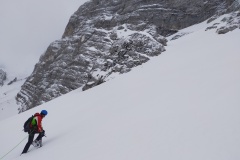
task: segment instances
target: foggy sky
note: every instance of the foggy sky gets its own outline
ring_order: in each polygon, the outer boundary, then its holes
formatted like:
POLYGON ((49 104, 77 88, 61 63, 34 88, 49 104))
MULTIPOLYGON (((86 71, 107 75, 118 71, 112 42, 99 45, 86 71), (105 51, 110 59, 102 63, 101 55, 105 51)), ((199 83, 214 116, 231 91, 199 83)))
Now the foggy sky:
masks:
POLYGON ((32 71, 34 66, 38 61, 40 57, 44 52, 47 48, 49 44, 55 40, 60 39, 68 22, 70 17, 79 7, 82 4, 89 0, 20 0, 0 0, 0 67, 13 73, 21 74, 25 72, 25 73, 30 74, 32 71))

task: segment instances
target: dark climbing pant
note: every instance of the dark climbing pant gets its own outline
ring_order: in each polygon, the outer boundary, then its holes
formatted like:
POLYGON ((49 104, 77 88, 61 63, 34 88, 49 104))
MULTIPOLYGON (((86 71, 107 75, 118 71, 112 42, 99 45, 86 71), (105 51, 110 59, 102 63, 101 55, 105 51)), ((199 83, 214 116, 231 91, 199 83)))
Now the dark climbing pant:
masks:
POLYGON ((34 132, 29 132, 29 135, 27 144, 26 144, 22 153, 23 155, 23 153, 27 153, 28 150, 33 141, 34 137, 35 134, 39 134, 37 138, 36 137, 36 141, 37 141, 41 140, 44 135, 45 135, 45 131, 44 131, 40 133, 34 132))

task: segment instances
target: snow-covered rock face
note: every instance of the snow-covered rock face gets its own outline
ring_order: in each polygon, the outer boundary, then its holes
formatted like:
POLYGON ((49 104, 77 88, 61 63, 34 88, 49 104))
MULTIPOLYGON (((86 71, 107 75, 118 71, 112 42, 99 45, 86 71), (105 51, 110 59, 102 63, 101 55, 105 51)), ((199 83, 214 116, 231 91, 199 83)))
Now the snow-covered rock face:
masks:
POLYGON ((240 28, 240 11, 235 11, 237 12, 233 12, 230 14, 225 16, 221 21, 223 23, 215 23, 211 26, 206 29, 207 32, 207 30, 216 29, 217 34, 224 34, 228 32, 232 31, 238 28, 239 30, 240 28))
POLYGON ((6 72, 4 72, 1 68, 0 70, 0 87, 4 85, 4 81, 6 80, 6 76, 7 76, 6 72))
POLYGON ((150 0, 93 0, 81 6, 74 15, 72 15, 61 40, 57 40, 50 45, 44 55, 42 55, 32 74, 27 80, 18 94, 16 99, 22 105, 21 112, 41 104, 77 88, 81 87, 85 90, 105 82, 113 73, 125 73, 130 71, 134 67, 142 64, 148 61, 150 57, 159 55, 165 50, 164 46, 167 44, 167 40, 162 36, 170 35, 178 30, 202 21, 212 16, 219 11, 219 7, 228 8, 235 0, 215 0, 211 1, 187 0, 174 0, 168 1, 150 0))

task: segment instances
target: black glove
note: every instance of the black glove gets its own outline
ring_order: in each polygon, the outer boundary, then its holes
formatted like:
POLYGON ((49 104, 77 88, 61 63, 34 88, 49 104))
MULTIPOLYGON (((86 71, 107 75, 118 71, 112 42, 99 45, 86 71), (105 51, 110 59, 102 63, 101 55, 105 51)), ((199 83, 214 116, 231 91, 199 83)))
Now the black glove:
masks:
POLYGON ((43 131, 39 133, 42 137, 45 136, 45 130, 41 130, 43 131))

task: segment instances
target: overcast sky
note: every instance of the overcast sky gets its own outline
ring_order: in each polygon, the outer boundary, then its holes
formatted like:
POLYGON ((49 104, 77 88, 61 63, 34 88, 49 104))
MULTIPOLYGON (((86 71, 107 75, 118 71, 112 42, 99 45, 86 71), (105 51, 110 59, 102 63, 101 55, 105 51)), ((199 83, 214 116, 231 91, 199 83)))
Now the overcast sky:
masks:
POLYGON ((30 74, 36 62, 38 62, 40 56, 47 48, 50 43, 57 39, 60 39, 68 22, 70 17, 79 7, 80 5, 89 0, 20 0, 0 0, 0 68, 4 68, 9 71, 20 74, 24 72, 30 74))

